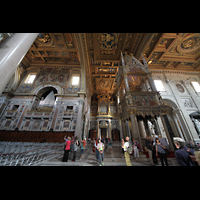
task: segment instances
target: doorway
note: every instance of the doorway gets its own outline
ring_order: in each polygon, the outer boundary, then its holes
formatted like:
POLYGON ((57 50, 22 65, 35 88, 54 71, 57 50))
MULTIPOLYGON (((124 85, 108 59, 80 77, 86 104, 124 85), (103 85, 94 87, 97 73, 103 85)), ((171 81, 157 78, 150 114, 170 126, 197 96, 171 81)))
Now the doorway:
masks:
POLYGON ((101 138, 104 138, 104 140, 107 136, 107 128, 101 128, 101 138))
POLYGON ((113 129, 112 132, 112 140, 115 141, 120 141, 120 133, 118 129, 113 129))

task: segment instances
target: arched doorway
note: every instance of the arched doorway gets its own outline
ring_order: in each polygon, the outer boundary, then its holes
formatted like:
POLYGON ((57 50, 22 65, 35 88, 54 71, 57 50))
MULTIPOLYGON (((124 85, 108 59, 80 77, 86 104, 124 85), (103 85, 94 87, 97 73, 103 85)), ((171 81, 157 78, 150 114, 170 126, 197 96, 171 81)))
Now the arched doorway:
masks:
POLYGON ((46 107, 49 108, 53 108, 55 104, 56 98, 55 94, 57 94, 57 90, 53 87, 46 87, 42 89, 38 92, 38 95, 40 99, 40 101, 38 105, 38 108, 42 108, 46 107))
POLYGON ((188 139, 188 135, 185 131, 186 129, 184 119, 182 115, 181 111, 176 104, 176 103, 171 100, 167 99, 163 99, 164 104, 168 106, 168 112, 164 115, 163 115, 162 119, 163 123, 165 126, 167 130, 166 133, 167 131, 168 140, 170 140, 174 147, 173 138, 174 137, 180 137, 187 141, 188 139))
MULTIPOLYGON (((46 87, 45 87, 38 91, 37 95, 40 97, 45 99, 48 94, 52 91, 55 93, 53 94, 57 94, 58 93, 57 89, 53 87, 48 86, 46 87)), ((56 101, 56 96, 55 99, 56 101)))

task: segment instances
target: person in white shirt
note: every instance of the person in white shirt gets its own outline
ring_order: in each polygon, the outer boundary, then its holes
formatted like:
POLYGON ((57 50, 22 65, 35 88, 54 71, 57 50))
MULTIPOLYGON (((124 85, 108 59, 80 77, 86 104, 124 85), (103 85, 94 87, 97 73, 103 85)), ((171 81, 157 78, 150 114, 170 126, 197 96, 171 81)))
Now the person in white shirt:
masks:
POLYGON ((125 159, 126 161, 127 166, 132 166, 130 159, 130 156, 128 152, 129 142, 129 138, 127 135, 126 139, 126 143, 125 141, 124 146, 121 147, 124 148, 125 159))
POLYGON ((102 143, 100 139, 98 139, 98 142, 97 149, 99 153, 98 158, 98 160, 100 164, 99 166, 104 165, 104 163, 102 162, 104 158, 104 151, 105 147, 103 141, 102 143))

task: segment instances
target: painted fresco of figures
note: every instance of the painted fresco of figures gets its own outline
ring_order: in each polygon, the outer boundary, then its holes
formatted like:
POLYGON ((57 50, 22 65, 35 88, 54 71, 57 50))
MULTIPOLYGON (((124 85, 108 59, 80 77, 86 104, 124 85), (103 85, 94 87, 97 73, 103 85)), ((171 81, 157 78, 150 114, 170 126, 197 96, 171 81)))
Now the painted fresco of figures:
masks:
POLYGON ((47 82, 48 80, 48 78, 44 75, 43 77, 39 79, 41 83, 42 82, 47 82))
POLYGON ((59 71, 54 69, 50 69, 47 71, 43 71, 36 81, 35 85, 37 85, 35 86, 42 84, 40 83, 56 82, 60 84, 61 86, 65 86, 66 82, 67 80, 68 82, 69 74, 69 70, 63 70, 59 71))
POLYGON ((140 96, 140 101, 142 105, 142 106, 146 106, 146 100, 145 102, 144 97, 140 96))
POLYGON ((150 105, 149 101, 146 95, 144 98, 147 106, 151 106, 150 105))
POLYGON ((148 97, 151 107, 152 106, 153 106, 157 104, 155 100, 155 97, 151 96, 148 97))
POLYGON ((136 96, 136 100, 135 101, 137 106, 141 106, 141 104, 139 96, 136 96))
POLYGON ((63 81, 63 75, 60 75, 59 78, 59 82, 62 83, 63 81))
POLYGON ((127 105, 132 104, 130 105, 135 104, 133 97, 130 95, 132 94, 128 94, 126 97, 126 101, 127 105))

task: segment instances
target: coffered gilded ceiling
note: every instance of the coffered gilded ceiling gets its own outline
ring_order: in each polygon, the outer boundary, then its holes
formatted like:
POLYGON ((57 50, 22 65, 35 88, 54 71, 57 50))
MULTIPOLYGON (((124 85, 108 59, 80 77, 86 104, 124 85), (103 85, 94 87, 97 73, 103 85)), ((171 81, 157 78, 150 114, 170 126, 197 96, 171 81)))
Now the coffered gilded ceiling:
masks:
POLYGON ((121 56, 121 52, 126 52, 130 54, 136 55, 137 49, 146 47, 142 42, 148 39, 151 34, 147 33, 87 33, 86 35, 88 48, 89 60, 92 81, 93 93, 100 94, 113 94, 117 87, 115 80, 118 70, 118 64, 120 61, 121 56))
POLYGON ((77 48, 73 33, 40 33, 31 47, 27 53, 25 57, 26 61, 28 61, 30 65, 37 64, 49 64, 66 65, 64 66, 73 65, 80 65, 79 57, 77 48))
POLYGON ((144 50, 143 53, 148 63, 149 68, 152 70, 157 70, 155 69, 164 70, 169 70, 192 71, 200 71, 200 33, 155 33, 144 50))
POLYGON ((111 95, 116 91, 117 85, 115 79, 118 72, 118 64, 121 58, 121 52, 131 54, 141 62, 142 62, 141 53, 143 54, 151 71, 156 70, 168 70, 200 72, 200 33, 86 33, 82 34, 74 33, 40 33, 26 55, 23 61, 29 63, 29 65, 39 65, 70 66, 80 67, 84 65, 80 61, 80 54, 87 63, 85 70, 87 74, 87 78, 91 78, 92 94, 107 94, 111 95), (77 40, 78 35, 82 37, 81 41, 77 40), (84 49, 78 49, 78 46, 84 49), (84 53, 79 54, 84 51, 84 53))

